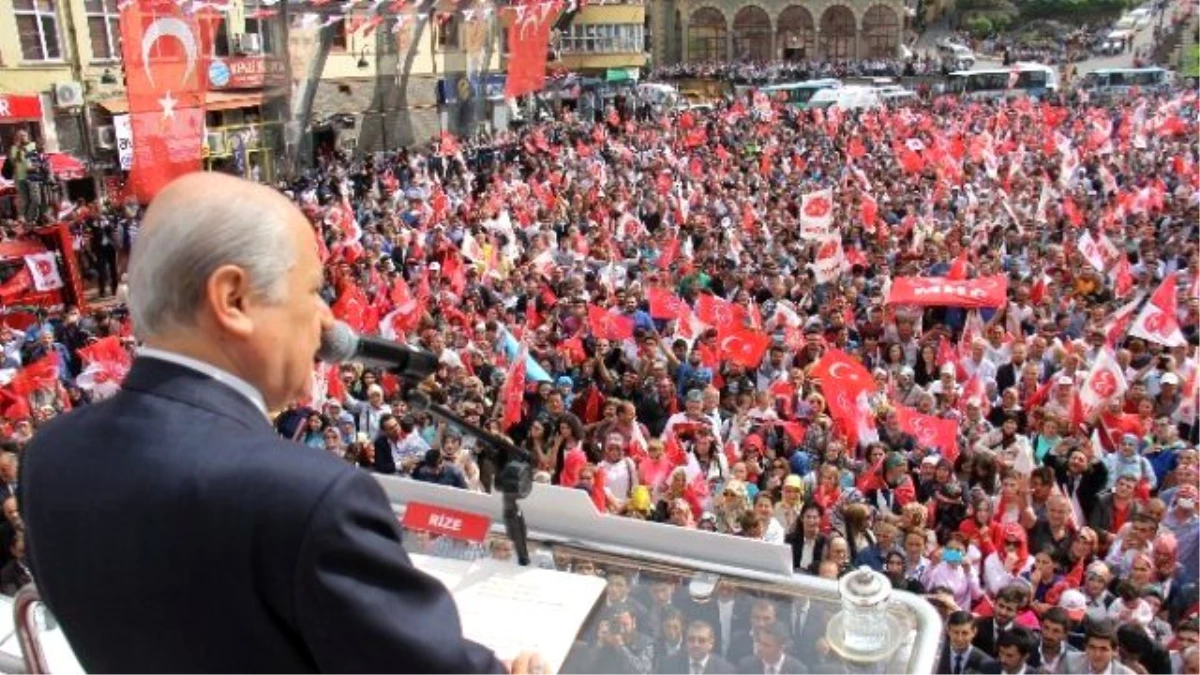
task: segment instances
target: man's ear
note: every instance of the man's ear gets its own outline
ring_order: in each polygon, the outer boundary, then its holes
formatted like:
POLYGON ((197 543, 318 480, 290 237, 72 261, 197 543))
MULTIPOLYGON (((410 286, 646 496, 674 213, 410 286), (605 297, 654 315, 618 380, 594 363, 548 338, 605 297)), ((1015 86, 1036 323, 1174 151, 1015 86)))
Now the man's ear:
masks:
POLYGON ((253 321, 248 312, 251 301, 251 286, 248 273, 242 268, 232 265, 223 265, 215 270, 209 277, 205 289, 206 307, 213 321, 226 331, 242 338, 249 336, 253 331, 253 321))

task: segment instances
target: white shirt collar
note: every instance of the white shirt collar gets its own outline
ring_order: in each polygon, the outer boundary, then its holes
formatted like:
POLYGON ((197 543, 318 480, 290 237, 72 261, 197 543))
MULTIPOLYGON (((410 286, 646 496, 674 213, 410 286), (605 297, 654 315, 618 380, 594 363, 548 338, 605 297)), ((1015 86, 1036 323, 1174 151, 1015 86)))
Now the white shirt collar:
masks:
POLYGON ((176 353, 146 346, 138 348, 138 356, 152 358, 184 367, 198 372, 229 387, 250 401, 265 417, 269 419, 264 397, 256 388, 243 379, 211 364, 197 359, 176 353))

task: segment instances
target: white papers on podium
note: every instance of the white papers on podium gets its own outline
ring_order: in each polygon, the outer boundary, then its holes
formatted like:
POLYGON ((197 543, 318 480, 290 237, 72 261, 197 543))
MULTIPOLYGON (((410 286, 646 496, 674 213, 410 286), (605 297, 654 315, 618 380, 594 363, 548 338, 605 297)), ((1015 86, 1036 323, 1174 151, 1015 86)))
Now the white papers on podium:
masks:
POLYGON ((440 558, 418 554, 409 554, 415 566, 443 583, 454 597, 466 637, 493 650, 499 659, 507 661, 526 649, 541 654, 549 673, 559 672, 584 622, 607 585, 602 578, 518 565, 488 558, 471 561, 440 558))

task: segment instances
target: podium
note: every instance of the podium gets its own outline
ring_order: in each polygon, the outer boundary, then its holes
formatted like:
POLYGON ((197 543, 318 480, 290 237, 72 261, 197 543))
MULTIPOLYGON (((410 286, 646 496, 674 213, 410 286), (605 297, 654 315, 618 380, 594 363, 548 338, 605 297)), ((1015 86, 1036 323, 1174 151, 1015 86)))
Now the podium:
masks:
MULTIPOLYGON (((387 476, 377 476, 401 524, 405 546, 417 567, 442 580, 456 598, 467 636, 493 648, 502 659, 533 646, 561 673, 612 672, 598 659, 600 633, 610 625, 614 607, 638 607, 636 632, 655 638, 655 593, 661 599, 665 588, 685 627, 696 618, 715 626, 732 600, 735 628, 747 625, 744 617, 768 604, 776 620, 793 631, 786 652, 802 661, 810 673, 933 673, 943 634, 941 617, 930 603, 915 594, 893 590, 879 608, 885 619, 887 648, 855 653, 838 644, 837 633, 863 623, 862 615, 845 612, 837 581, 792 573, 790 547, 599 513, 584 491, 538 484, 521 504, 527 526, 532 565, 520 568, 503 528, 503 497, 387 476), (625 577, 625 597, 612 598, 617 575, 625 577)), ((83 673, 61 629, 29 585, 15 599, 0 597, 0 672, 83 673)), ((648 672, 663 672, 664 664, 656 657, 648 672)), ((735 629, 731 638, 743 638, 741 654, 752 648, 735 629)))
MULTIPOLYGON (((586 575, 621 574, 629 583, 628 603, 648 610, 639 618, 638 633, 654 634, 652 586, 673 588, 671 605, 683 612, 684 626, 693 618, 716 622, 718 600, 730 600, 743 616, 763 600, 773 606, 776 620, 795 630, 787 652, 800 659, 812 673, 929 673, 934 671, 942 640, 942 620, 935 608, 922 597, 894 589, 880 610, 886 612, 892 646, 865 656, 844 649, 832 632, 847 624, 837 581, 793 573, 791 547, 599 513, 585 492, 538 483, 521 503, 527 525, 532 566, 586 575)), ((502 526, 503 496, 477 493, 389 476, 378 477, 405 530, 405 548, 414 554, 470 561, 496 557, 517 565, 502 526), (486 540, 467 541, 439 532, 439 526, 454 521, 459 513, 490 521, 486 540), (439 518, 438 514, 449 514, 431 527, 426 520, 439 518)), ((598 626, 606 621, 607 592, 600 594, 578 631, 559 672, 595 672, 598 626)))

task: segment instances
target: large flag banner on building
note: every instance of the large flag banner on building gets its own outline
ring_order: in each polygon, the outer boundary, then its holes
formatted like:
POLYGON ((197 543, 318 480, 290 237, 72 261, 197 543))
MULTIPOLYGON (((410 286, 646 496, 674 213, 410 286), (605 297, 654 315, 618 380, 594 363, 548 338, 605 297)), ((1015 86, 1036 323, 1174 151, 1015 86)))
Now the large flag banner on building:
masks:
POLYGON ((133 135, 133 158, 129 186, 140 201, 147 202, 166 184, 180 175, 200 169, 205 119, 204 102, 207 70, 211 55, 212 30, 218 22, 208 19, 200 21, 195 14, 189 15, 175 2, 154 0, 136 0, 123 7, 120 19, 129 110, 133 135))
POLYGON ((562 8, 562 3, 557 0, 542 2, 525 2, 513 5, 506 10, 510 13, 508 32, 509 59, 505 93, 506 98, 514 98, 542 90, 545 84, 545 75, 550 31, 562 8))

